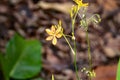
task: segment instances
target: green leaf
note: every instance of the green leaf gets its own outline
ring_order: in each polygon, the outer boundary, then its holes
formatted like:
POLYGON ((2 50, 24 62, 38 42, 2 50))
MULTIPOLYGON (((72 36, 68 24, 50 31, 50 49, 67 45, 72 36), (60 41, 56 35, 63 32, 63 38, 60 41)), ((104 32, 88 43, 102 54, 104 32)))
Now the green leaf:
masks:
POLYGON ((3 68, 3 64, 2 66, 3 62, 3 56, 1 52, 0 53, 0 70, 4 69, 3 68))
POLYGON ((30 78, 34 76, 40 72, 42 66, 41 63, 41 43, 40 45, 39 41, 35 40, 25 40, 17 34, 16 33, 12 39, 11 39, 7 45, 6 51, 5 62, 6 66, 3 66, 6 68, 5 73, 6 71, 6 75, 8 75, 14 78, 19 79, 23 79, 30 78))
POLYGON ((116 80, 120 80, 120 58, 119 60, 117 72, 117 76, 116 80))
POLYGON ((5 61, 4 61, 6 65, 4 67, 6 68, 5 72, 8 77, 9 75, 14 68, 14 66, 17 62, 17 61, 19 58, 22 52, 24 44, 24 39, 22 38, 17 34, 15 34, 13 38, 9 41, 6 47, 6 52, 5 61), (9 67, 8 68, 8 66, 9 66, 9 67))
POLYGON ((34 79, 30 79, 33 80, 44 80, 41 78, 36 78, 34 79))
MULTIPOLYGON (((2 64, 3 60, 3 56, 1 52, 0 53, 0 65, 3 65, 2 64)), ((1 66, 0 66, 0 67, 1 67, 1 66)))
POLYGON ((6 68, 5 57, 1 52, 0 54, 0 66, 2 67, 0 67, 4 76, 4 78, 5 80, 9 80, 9 76, 7 75, 6 74, 6 68))

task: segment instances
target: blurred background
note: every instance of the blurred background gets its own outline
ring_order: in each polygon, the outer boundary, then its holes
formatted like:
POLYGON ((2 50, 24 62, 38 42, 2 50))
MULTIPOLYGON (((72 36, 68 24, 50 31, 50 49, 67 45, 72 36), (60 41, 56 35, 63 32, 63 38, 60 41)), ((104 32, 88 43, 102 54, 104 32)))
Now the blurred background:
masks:
MULTIPOLYGON (((58 40, 58 42, 56 46, 52 46, 51 42, 44 40, 48 36, 45 31, 46 28, 50 28, 52 24, 57 24, 59 19, 60 21, 61 19, 64 30, 64 34, 71 34, 71 22, 69 14, 69 10, 73 4, 74 4, 72 0, 0 0, 0 51, 4 53, 6 52, 5 48, 6 44, 12 37, 15 32, 19 33, 20 35, 26 39, 38 39, 42 44, 42 71, 37 75, 36 76, 41 78, 44 80, 51 80, 51 74, 55 74, 55 80, 76 80, 75 76, 75 72, 72 53, 69 47, 63 38, 58 40)), ((89 2, 89 6, 88 11, 91 15, 92 14, 96 13, 100 15, 102 20, 99 25, 89 25, 89 34, 91 45, 91 52, 93 64, 93 68, 95 71, 97 76, 92 80, 115 80, 118 61, 120 54, 120 0, 83 0, 83 2, 89 2)), ((79 69, 79 74, 83 80, 88 80, 85 73, 82 73, 81 70, 84 67, 89 67, 88 63, 87 48, 87 44, 85 36, 85 31, 78 27, 79 19, 78 20, 76 23, 75 33, 77 45, 77 65, 79 69)), ((0 75, 1 79, 0 80, 2 80, 2 74, 0 75)), ((78 17, 79 18, 79 14, 78 17)))

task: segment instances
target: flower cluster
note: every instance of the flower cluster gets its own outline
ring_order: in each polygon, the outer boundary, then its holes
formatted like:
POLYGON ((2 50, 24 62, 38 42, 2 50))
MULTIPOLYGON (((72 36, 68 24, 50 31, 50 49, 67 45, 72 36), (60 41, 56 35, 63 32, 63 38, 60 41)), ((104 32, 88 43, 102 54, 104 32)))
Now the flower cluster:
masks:
POLYGON ((90 78, 96 77, 96 72, 95 74, 94 70, 91 71, 85 68, 84 67, 81 71, 82 72, 84 72, 88 75, 86 76, 92 77, 90 78))
POLYGON ((88 3, 83 3, 82 0, 74 0, 75 3, 80 7, 87 7, 88 5, 88 3))
POLYGON ((70 11, 70 14, 71 18, 74 18, 75 16, 82 7, 87 7, 88 5, 88 3, 83 3, 82 0, 73 0, 76 4, 77 5, 73 5, 70 11))
POLYGON ((55 45, 56 45, 57 41, 57 38, 61 38, 63 34, 63 28, 61 26, 61 22, 60 20, 58 25, 53 25, 52 24, 51 29, 46 29, 47 34, 50 35, 45 39, 49 41, 50 40, 52 40, 52 44, 55 45))

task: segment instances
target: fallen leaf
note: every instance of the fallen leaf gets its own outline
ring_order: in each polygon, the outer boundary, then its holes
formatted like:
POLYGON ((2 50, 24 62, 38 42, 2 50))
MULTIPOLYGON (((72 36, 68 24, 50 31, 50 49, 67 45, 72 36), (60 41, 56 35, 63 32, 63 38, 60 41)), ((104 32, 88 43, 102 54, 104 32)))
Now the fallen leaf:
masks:
POLYGON ((93 80, 115 80, 116 78, 117 65, 110 65, 112 66, 108 65, 110 66, 101 66, 99 67, 95 70, 96 76, 93 80))
POLYGON ((63 3, 51 3, 40 1, 38 4, 38 6, 44 9, 53 9, 64 13, 67 14, 69 13, 70 9, 71 8, 73 4, 71 2, 63 3))

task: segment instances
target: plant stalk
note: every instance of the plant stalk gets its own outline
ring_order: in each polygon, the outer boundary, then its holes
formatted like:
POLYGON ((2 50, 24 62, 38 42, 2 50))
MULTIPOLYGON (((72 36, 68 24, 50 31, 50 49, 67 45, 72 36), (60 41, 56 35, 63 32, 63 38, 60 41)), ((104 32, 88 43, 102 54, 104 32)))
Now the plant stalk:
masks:
MULTIPOLYGON (((75 46, 74 51, 71 45, 70 44, 70 43, 64 34, 63 35, 63 36, 68 44, 74 55, 74 63, 75 69, 77 80, 80 80, 78 73, 78 71, 76 61, 76 48, 75 46)), ((75 42, 74 45, 76 46, 75 42)))
MULTIPOLYGON (((92 73, 92 60, 90 48, 90 43, 88 31, 88 25, 87 27, 86 36, 88 47, 88 55, 89 65, 89 69, 92 73)), ((89 80, 91 80, 91 77, 89 77, 89 80)))
MULTIPOLYGON (((77 63, 77 59, 76 61, 77 58, 77 54, 76 56, 77 52, 76 48, 77 50, 76 43, 75 39, 74 40, 73 38, 74 48, 74 53, 75 51, 74 59, 74 65, 76 74, 77 80, 80 80, 78 72, 77 63)), ((77 11, 74 18, 72 20, 72 36, 75 38, 75 36, 74 31, 75 33, 74 28, 75 22, 78 11, 77 9, 77 11)))

